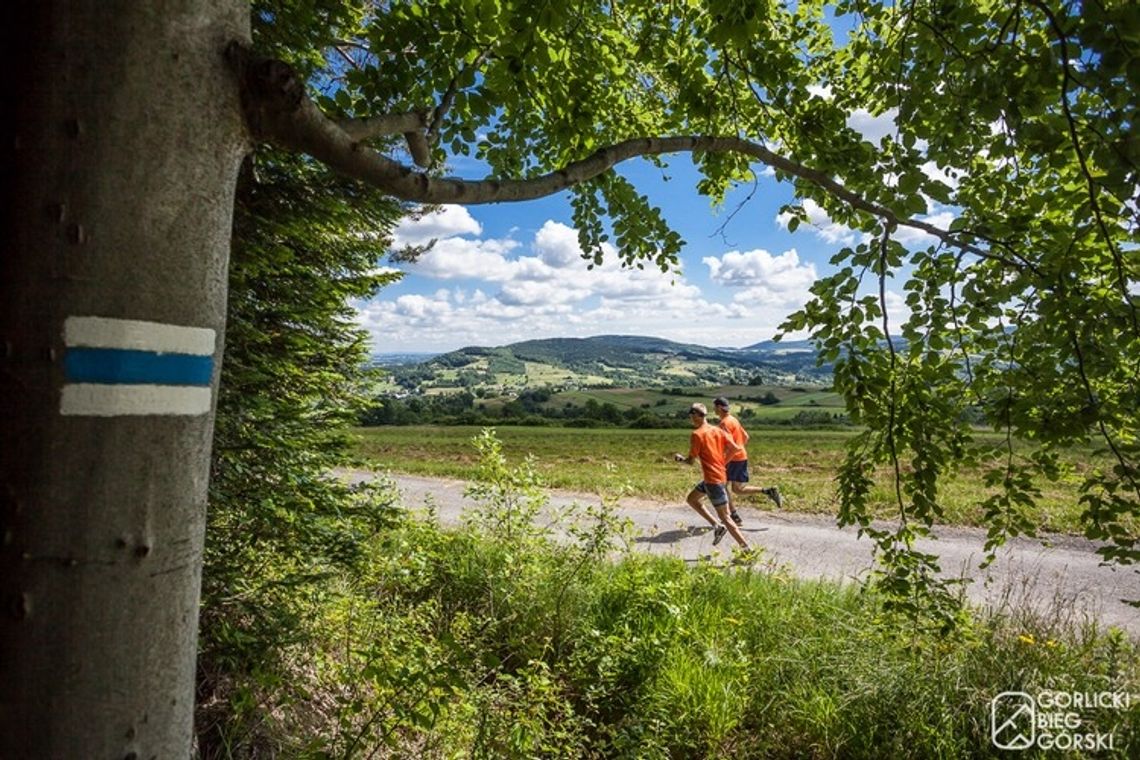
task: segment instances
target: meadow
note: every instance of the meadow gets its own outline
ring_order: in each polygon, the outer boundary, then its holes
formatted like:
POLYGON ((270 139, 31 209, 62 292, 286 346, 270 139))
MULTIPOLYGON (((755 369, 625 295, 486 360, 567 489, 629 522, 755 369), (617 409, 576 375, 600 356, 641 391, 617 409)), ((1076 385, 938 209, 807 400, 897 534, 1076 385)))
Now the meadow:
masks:
MULTIPOLYGON (((471 758, 970 758, 1003 756, 991 741, 991 701, 1004 691, 1136 692, 1140 686, 1135 644, 1118 629, 1105 631, 1060 609, 1045 617, 1028 616, 1012 605, 982 617, 965 616, 951 635, 938 636, 918 621, 887 613, 875 592, 831 583, 798 581, 778 571, 745 565, 733 569, 623 551, 623 525, 604 509, 578 514, 572 541, 554 541, 530 520, 542 495, 511 487, 529 481, 525 464, 509 469, 490 460, 483 499, 466 528, 454 532, 388 507, 391 523, 369 545, 370 562, 354 580, 328 584, 312 599, 311 636, 287 658, 287 677, 250 689, 238 721, 226 725, 227 741, 258 747, 257 756, 471 758)), ((1135 758, 1140 701, 1120 709, 1083 710, 1079 731, 1111 737, 1112 748, 1096 757, 1135 758)))
MULTIPOLYGON (((496 429, 508 457, 515 462, 532 455, 536 472, 553 488, 606 495, 624 491, 632 496, 660 501, 683 501, 686 493, 700 478, 699 468, 675 464, 673 454, 688 451, 687 429, 639 430, 622 428, 502 427, 496 429)), ((855 434, 855 430, 820 430, 752 426, 749 453, 753 483, 778 486, 785 498, 784 510, 817 514, 836 514, 835 475, 844 455, 844 445, 855 434)), ((474 475, 478 457, 471 442, 481 428, 458 426, 408 426, 357 428, 356 454, 368 465, 397 472, 464 479, 474 475)), ((1079 533, 1082 508, 1078 502, 1082 473, 1101 464, 1092 451, 1073 451, 1066 457, 1067 469, 1056 482, 1040 481, 1041 496, 1029 515, 1044 532, 1079 533)), ((946 481, 941 493, 947 524, 980 525, 982 516, 978 505, 988 494, 982 483, 985 464, 959 470, 946 481)), ((885 471, 874 494, 884 517, 891 516, 892 492, 885 471)), ((750 497, 749 503, 763 510, 772 507, 765 497, 750 497)), ((981 433, 979 439, 997 444, 1005 439, 981 433)))

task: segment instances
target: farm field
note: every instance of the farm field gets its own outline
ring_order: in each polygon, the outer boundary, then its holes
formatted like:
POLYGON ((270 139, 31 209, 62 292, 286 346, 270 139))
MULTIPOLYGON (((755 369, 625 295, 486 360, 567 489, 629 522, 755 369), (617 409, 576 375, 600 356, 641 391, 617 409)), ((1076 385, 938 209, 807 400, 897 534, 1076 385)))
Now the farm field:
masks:
POLYGON ((834 415, 845 414, 844 402, 838 394, 815 387, 798 387, 725 385, 721 386, 683 388, 683 393, 672 393, 658 388, 595 388, 555 392, 543 407, 552 410, 570 404, 582 407, 589 399, 601 404, 609 403, 623 411, 632 408, 642 408, 661 416, 682 416, 692 402, 701 402, 710 407, 713 397, 724 396, 731 400, 735 415, 750 415, 757 420, 787 420, 802 412, 824 412, 834 415), (759 402, 766 396, 770 398, 769 404, 759 402))
MULTIPOLYGON (((511 462, 533 455, 535 468, 550 487, 607 495, 624 489, 633 497, 680 502, 700 476, 699 467, 675 464, 671 455, 688 449, 687 429, 639 430, 620 428, 500 427, 495 429, 511 462)), ((844 445, 856 432, 755 427, 751 428, 750 456, 752 483, 778 486, 785 498, 784 510, 804 513, 836 514, 835 476, 844 454, 844 445)), ((356 453, 368 464, 377 468, 420 475, 467 479, 474 474, 478 458, 471 442, 479 427, 399 426, 357 429, 356 453)), ((1090 452, 1074 452, 1069 458, 1070 472, 1056 483, 1040 482, 1042 496, 1030 517, 1045 531, 1079 533, 1079 486, 1082 472, 1097 464, 1090 452)), ((980 525, 982 516, 978 503, 987 495, 982 483, 982 468, 961 471, 947 482, 943 494, 947 524, 980 525)), ((874 494, 884 518, 890 516, 892 492, 885 475, 874 494)), ((750 497, 750 503, 766 511, 773 506, 765 497, 750 497)))

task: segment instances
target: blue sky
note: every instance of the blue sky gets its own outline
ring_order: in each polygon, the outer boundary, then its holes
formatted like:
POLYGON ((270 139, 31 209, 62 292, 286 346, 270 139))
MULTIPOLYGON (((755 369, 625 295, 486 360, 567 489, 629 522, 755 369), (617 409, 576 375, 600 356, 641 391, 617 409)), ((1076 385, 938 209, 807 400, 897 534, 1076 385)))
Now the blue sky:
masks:
MULTIPOLYGON (((621 269, 613 256, 590 272, 580 254, 566 194, 526 203, 444 208, 440 213, 400 224, 396 232, 396 245, 438 242, 414 264, 401 265, 406 277, 358 307, 360 323, 370 331, 374 352, 442 352, 470 345, 496 346, 533 338, 580 337, 603 334, 637 334, 714 346, 740 347, 771 338, 784 318, 807 302, 812 281, 833 271, 827 262, 840 247, 857 242, 857 234, 831 222, 818 208, 807 207, 811 223, 790 234, 779 217, 779 208, 792 200, 791 185, 780 183, 760 165, 757 185, 738 188, 718 210, 694 191, 698 177, 689 156, 674 156, 665 171, 637 159, 619 167, 657 205, 686 242, 681 256, 679 276, 652 270, 621 269)), ((892 117, 854 113, 848 122, 873 142, 894 126, 892 117)), ((480 167, 456 163, 448 168, 456 176, 483 177, 480 167)), ((901 296, 888 292, 894 326, 904 317, 901 296)), ((931 221, 943 227, 949 220, 932 208, 931 221)))

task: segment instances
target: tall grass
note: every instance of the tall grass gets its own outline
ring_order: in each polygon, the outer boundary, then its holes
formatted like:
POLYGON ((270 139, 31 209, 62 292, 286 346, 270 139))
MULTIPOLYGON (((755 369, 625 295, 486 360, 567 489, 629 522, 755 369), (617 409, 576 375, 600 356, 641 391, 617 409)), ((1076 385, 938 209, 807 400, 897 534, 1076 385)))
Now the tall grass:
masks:
MULTIPOLYGON (((309 741, 289 746, 287 754, 341 757, 869 758, 986 757, 1000 754, 990 743, 989 701, 1002 691, 1136 691, 1140 681, 1134 644, 1117 632, 1053 628, 1037 620, 978 619, 952 639, 919 638, 885 620, 875 599, 850 588, 789 580, 775 574, 634 555, 577 567, 566 548, 539 542, 511 544, 469 532, 444 533, 429 523, 409 521, 376 545, 378 560, 370 587, 345 596, 329 623, 328 648, 320 653, 307 692, 323 698, 295 703, 281 731, 309 741), (312 719, 317 702, 323 717, 312 719)), ((1140 708, 1125 712, 1100 711, 1088 716, 1092 726, 1115 735, 1116 757, 1134 757, 1140 708)))
MULTIPOLYGON (((1003 691, 1140 691, 1140 667, 1134 642, 1119 632, 1035 617, 1013 605, 998 617, 972 617, 950 637, 934 637, 886 614, 875 595, 823 582, 802 582, 746 563, 727 567, 629 553, 622 523, 605 506, 579 510, 573 540, 553 541, 530 522, 544 500, 529 463, 511 466, 495 441, 483 441, 478 495, 483 505, 463 531, 443 531, 430 519, 409 515, 374 541, 372 566, 364 578, 330 588, 321 604, 320 646, 296 652, 291 679, 262 688, 266 719, 256 745, 259 753, 294 757, 505 758, 964 758, 999 756, 990 739, 990 699, 1003 691)), ((1139 703, 1128 710, 1089 711, 1083 729, 1114 734, 1114 757, 1136 757, 1139 703)))

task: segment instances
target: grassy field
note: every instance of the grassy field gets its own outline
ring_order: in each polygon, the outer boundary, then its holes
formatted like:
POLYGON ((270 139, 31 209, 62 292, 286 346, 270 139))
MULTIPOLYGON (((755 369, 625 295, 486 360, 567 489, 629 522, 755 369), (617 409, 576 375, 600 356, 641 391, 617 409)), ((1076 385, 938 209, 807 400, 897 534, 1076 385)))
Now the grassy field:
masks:
MULTIPOLYGON (((517 511, 515 520, 488 519, 456 531, 443 531, 434 521, 400 517, 371 543, 369 566, 350 581, 322 584, 305 638, 282 658, 282 676, 248 682, 221 733, 224 757, 363 758, 607 758, 637 760, 799 760, 977 759, 1020 756, 993 747, 991 701, 1005 691, 1134 694, 1140 686, 1135 644, 1120 630, 1104 631, 1060 605, 1039 617, 1013 605, 963 621, 954 636, 940 637, 883 609, 879 596, 850 585, 798 581, 781 572, 747 565, 735 568, 627 553, 606 562, 610 533, 587 530, 572 543, 524 529, 529 517, 517 511)), ((1111 750, 1072 757, 1136 758, 1140 704, 1135 698, 1122 708, 1073 710, 1080 733, 1111 736, 1111 750)), ((483 506, 487 514, 502 514, 502 496, 483 506)), ((1063 756, 1031 750, 1024 757, 1063 756)))
POLYGON ((557 409, 569 404, 582 407, 589 399, 601 404, 609 403, 623 411, 632 408, 644 408, 657 415, 672 416, 684 411, 695 401, 711 406, 712 398, 724 396, 731 400, 735 414, 750 410, 758 420, 787 420, 802 412, 826 412, 830 414, 841 414, 845 412, 843 401, 838 394, 818 388, 793 388, 777 386, 724 385, 698 388, 686 388, 684 394, 680 395, 653 388, 595 388, 562 391, 554 394, 544 406, 549 409, 557 409), (758 401, 767 394, 774 396, 778 403, 765 404, 758 401))
MULTIPOLYGON (((688 430, 638 430, 614 428, 503 427, 496 429, 509 459, 516 461, 532 454, 537 470, 551 487, 594 493, 611 493, 628 485, 633 496, 680 503, 700 475, 699 468, 675 464, 671 456, 688 448, 688 430)), ((785 511, 834 515, 837 509, 834 478, 844 453, 844 444, 855 432, 764 428, 752 428, 749 448, 753 483, 778 486, 785 497, 785 511)), ((414 426, 358 429, 358 454, 373 466, 398 472, 458 478, 470 478, 478 461, 471 439, 480 431, 475 427, 414 426)), ((1058 483, 1040 483, 1043 495, 1031 517, 1045 531, 1079 533, 1078 486, 1081 472, 1096 464, 1087 452, 1070 456, 1073 471, 1058 483)), ((979 502, 986 497, 981 469, 963 471, 947 481, 942 493, 949 524, 980 525, 979 502)), ((891 492, 885 474, 874 496, 884 517, 890 515, 891 492)), ((754 505, 767 510, 772 505, 762 497, 752 497, 754 505)))

